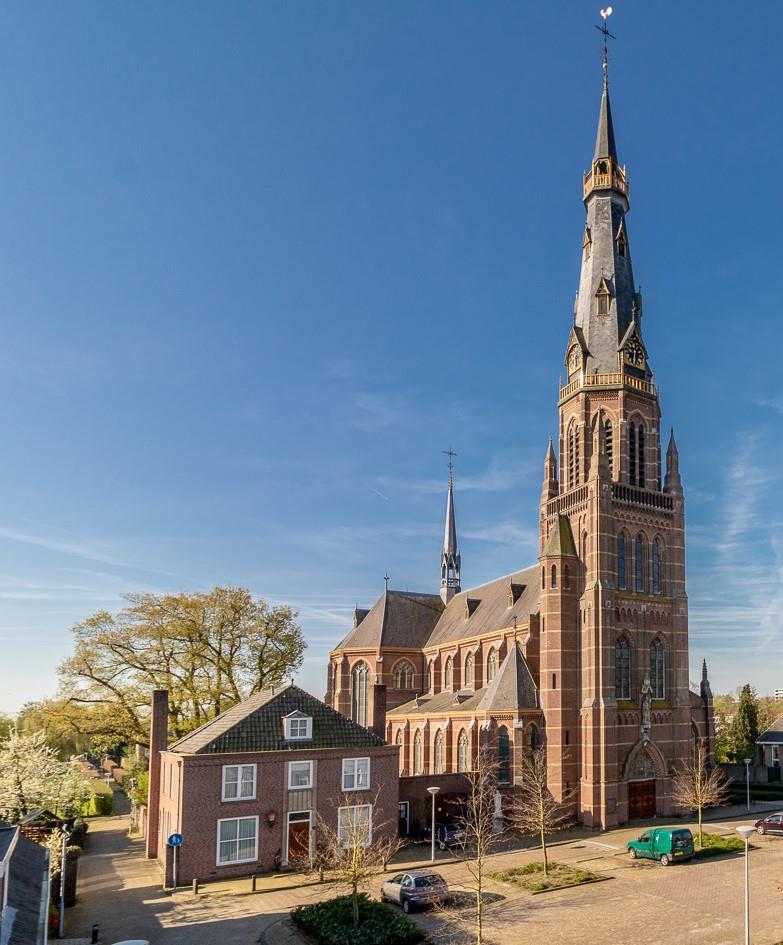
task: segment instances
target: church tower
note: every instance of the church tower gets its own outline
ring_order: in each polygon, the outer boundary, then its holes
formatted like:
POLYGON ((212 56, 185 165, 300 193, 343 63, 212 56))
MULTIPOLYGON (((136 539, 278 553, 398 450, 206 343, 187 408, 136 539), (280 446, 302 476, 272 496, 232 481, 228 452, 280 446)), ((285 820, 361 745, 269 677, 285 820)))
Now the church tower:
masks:
POLYGON ((449 457, 449 471, 446 512, 443 550, 441 556, 441 586, 440 595, 445 605, 456 595, 461 592, 461 557, 458 549, 453 489, 453 458, 456 454, 450 449, 446 452, 449 457))
POLYGON ((581 245, 581 272, 573 322, 566 344, 566 382, 559 392, 559 465, 551 445, 547 453, 540 509, 541 646, 541 701, 545 716, 549 785, 557 799, 568 801, 582 822, 607 828, 633 817, 672 814, 671 772, 691 757, 694 738, 709 728, 707 703, 689 690, 687 597, 685 588, 684 501, 674 436, 668 448, 666 478, 662 483, 659 398, 642 332, 642 300, 634 282, 628 224, 629 180, 617 152, 607 76, 605 71, 593 160, 582 181, 586 219, 581 245))

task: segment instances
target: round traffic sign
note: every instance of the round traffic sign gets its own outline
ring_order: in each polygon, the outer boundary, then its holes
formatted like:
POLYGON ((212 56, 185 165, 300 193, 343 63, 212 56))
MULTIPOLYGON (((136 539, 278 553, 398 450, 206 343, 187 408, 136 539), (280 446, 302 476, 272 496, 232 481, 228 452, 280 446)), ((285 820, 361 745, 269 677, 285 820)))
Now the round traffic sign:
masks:
POLYGON ((178 833, 173 833, 168 837, 167 843, 169 846, 176 847, 183 843, 183 836, 178 833))

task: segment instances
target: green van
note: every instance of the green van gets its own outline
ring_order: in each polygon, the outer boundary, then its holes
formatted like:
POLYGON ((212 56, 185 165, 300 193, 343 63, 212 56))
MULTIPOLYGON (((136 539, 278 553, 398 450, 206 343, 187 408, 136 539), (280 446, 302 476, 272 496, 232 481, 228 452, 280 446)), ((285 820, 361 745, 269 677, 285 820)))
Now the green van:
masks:
POLYGON ((646 858, 659 860, 662 865, 666 866, 675 860, 690 860, 694 855, 694 840, 691 831, 687 829, 656 828, 645 831, 638 840, 628 841, 627 849, 631 859, 646 858))

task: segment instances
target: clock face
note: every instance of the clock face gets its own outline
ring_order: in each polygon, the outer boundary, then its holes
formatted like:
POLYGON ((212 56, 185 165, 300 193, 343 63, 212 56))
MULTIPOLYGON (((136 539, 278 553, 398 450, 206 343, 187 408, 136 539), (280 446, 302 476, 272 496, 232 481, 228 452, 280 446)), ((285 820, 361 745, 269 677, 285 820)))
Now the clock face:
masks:
POLYGON ((568 366, 569 372, 573 372, 579 369, 581 361, 581 354, 578 346, 574 344, 569 351, 568 356, 568 366))
POLYGON ((624 358, 627 363, 637 367, 643 367, 645 363, 645 358, 643 348, 635 341, 629 344, 624 350, 624 358))

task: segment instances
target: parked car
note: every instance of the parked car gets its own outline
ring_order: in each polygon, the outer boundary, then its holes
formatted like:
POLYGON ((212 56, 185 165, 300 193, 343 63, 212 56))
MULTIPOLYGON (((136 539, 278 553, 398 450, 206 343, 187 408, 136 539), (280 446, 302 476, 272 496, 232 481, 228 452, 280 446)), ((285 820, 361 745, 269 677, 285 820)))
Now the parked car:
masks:
POLYGON ((657 859, 662 865, 667 866, 676 860, 690 860, 694 854, 694 840, 691 831, 687 829, 656 828, 644 832, 638 840, 628 841, 627 849, 631 859, 642 858, 657 859))
POLYGON ((783 813, 777 812, 757 821, 754 826, 760 835, 768 834, 783 834, 783 813))
MULTIPOLYGON (((464 829, 452 823, 436 823, 436 842, 441 850, 458 846, 462 847, 465 845, 466 835, 464 829)), ((426 827, 424 831, 424 836, 426 842, 430 842, 431 832, 431 827, 426 827)))
POLYGON ((448 886, 444 878, 438 874, 426 869, 416 869, 394 875, 381 886, 380 897, 382 901, 390 901, 400 905, 405 913, 409 913, 417 908, 425 908, 430 905, 441 904, 448 898, 448 886))

